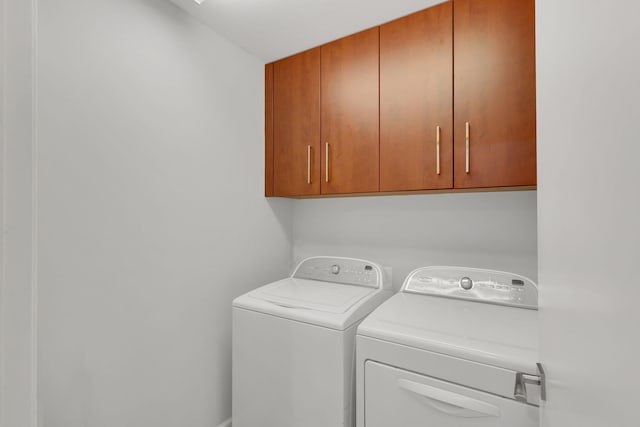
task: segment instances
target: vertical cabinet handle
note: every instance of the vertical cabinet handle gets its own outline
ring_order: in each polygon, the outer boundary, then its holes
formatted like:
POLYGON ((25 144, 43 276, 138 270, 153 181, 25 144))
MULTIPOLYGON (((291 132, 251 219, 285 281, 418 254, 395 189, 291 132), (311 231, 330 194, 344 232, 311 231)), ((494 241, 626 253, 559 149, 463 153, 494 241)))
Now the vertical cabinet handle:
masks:
POLYGON ((437 175, 441 175, 440 156, 440 146, 441 134, 441 130, 440 126, 436 126, 436 171, 437 175))
POLYGON ((307 150, 307 184, 311 184, 311 145, 308 145, 307 150))
POLYGON ((467 174, 470 172, 470 123, 466 121, 465 138, 465 159, 466 165, 465 170, 467 174))
POLYGON ((325 146, 325 182, 329 183, 329 143, 326 143, 325 146))

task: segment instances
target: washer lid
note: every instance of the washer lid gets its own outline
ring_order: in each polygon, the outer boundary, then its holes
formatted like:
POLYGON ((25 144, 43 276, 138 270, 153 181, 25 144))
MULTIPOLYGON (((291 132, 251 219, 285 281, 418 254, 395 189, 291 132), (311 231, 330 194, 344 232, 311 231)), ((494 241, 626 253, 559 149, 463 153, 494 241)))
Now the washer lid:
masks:
POLYGON ((368 287, 331 283, 305 279, 287 278, 262 287, 249 293, 250 297, 263 300, 282 307, 312 310, 321 312, 338 314, 345 313, 356 303, 366 296, 372 293, 372 289, 368 287))
POLYGON ((407 293, 403 292, 395 295, 380 306, 363 321, 358 328, 358 334, 472 361, 530 374, 537 375, 536 363, 538 359, 538 312, 534 310, 439 297, 428 295, 407 293))
POLYGON ((374 289, 362 286, 339 284, 304 279, 288 278, 264 286, 237 298, 233 302, 234 309, 243 309, 283 318, 295 321, 342 331, 346 330, 366 316, 382 302, 390 296, 390 292, 383 289, 374 289))
POLYGON ((378 265, 364 260, 334 257, 313 257, 305 260, 297 267, 292 277, 268 284, 235 299, 232 305, 237 308, 259 312, 292 320, 343 331, 362 319, 390 295, 383 278, 382 268, 378 265))

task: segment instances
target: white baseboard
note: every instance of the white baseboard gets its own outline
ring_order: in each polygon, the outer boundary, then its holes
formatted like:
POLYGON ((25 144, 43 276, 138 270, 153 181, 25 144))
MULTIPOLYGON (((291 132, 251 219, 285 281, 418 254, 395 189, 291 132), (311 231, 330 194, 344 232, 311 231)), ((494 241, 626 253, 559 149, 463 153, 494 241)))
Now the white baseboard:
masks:
POLYGON ((218 427, 232 427, 232 418, 229 418, 219 425, 218 427))

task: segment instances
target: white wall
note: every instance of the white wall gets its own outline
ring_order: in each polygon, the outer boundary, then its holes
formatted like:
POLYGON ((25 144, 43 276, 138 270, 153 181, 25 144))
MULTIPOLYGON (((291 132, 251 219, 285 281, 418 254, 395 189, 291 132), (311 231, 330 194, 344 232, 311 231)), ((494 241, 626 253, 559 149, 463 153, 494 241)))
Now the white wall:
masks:
POLYGON ((39 192, 39 334, 41 422, 47 427, 127 426, 136 427, 214 427, 231 415, 231 329, 230 300, 248 289, 286 275, 290 258, 290 201, 263 198, 263 64, 205 28, 169 2, 149 0, 52 0, 39 2, 38 34, 39 192))
POLYGON ((542 422, 545 427, 602 426, 630 427, 639 425, 638 416, 640 365, 640 342, 638 338, 640 287, 638 272, 640 257, 640 146, 638 129, 640 114, 640 57, 638 43, 640 39, 640 3, 629 1, 612 2, 537 0, 538 121, 538 196, 540 283, 541 355, 549 377, 549 399, 544 408, 542 422))
POLYGON ((36 414, 35 339, 35 294, 33 217, 36 207, 32 198, 34 149, 33 116, 33 71, 32 6, 31 2, 20 0, 1 0, 0 5, 0 76, 2 80, 0 94, 0 133, 2 185, 2 250, 2 259, 0 287, 0 427, 35 427, 36 414))
POLYGON ((367 258, 393 268, 394 285, 399 288, 404 277, 414 268, 430 265, 455 265, 506 270, 537 279, 536 215, 536 191, 519 192, 449 194, 294 200, 294 242, 293 259, 298 261, 307 256, 325 254, 367 258))

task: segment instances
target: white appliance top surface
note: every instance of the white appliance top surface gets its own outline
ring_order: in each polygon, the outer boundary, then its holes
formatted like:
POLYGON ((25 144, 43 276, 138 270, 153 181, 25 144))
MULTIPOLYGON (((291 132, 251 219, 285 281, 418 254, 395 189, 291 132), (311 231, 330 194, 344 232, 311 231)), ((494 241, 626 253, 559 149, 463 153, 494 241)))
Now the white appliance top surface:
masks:
POLYGON ((306 279, 288 278, 262 287, 248 294, 250 297, 270 302, 283 307, 312 310, 325 313, 342 314, 346 313, 353 305, 372 292, 371 288, 361 286, 340 284, 310 280, 306 279))
POLYGON ((401 292, 393 296, 379 307, 358 326, 358 334, 477 362, 512 370, 536 374, 536 363, 538 359, 538 311, 534 310, 440 297, 436 296, 401 292))
POLYGON ((268 284, 235 299, 233 303, 233 307, 245 309, 339 330, 345 330, 368 314, 392 293, 384 286, 382 269, 376 264, 362 260, 332 257, 313 257, 302 262, 291 277, 268 284), (313 276, 324 280, 313 280, 313 276))

